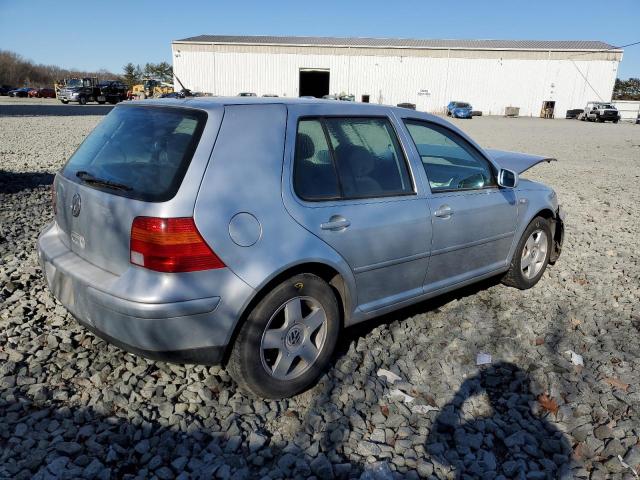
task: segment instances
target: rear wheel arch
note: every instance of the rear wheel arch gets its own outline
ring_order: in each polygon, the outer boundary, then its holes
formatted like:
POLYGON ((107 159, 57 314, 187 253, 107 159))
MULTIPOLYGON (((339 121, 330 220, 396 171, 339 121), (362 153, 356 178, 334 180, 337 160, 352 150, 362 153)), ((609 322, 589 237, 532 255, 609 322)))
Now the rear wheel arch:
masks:
POLYGON ((350 293, 343 276, 336 269, 329 265, 318 262, 309 262, 292 266, 279 273, 267 281, 257 292, 245 307, 239 319, 236 323, 232 334, 228 343, 225 347, 225 350, 221 364, 226 365, 234 343, 242 327, 250 313, 261 300, 275 287, 287 279, 299 274, 306 273, 316 275, 327 283, 334 292, 339 309, 341 328, 343 328, 351 310, 352 301, 350 293))

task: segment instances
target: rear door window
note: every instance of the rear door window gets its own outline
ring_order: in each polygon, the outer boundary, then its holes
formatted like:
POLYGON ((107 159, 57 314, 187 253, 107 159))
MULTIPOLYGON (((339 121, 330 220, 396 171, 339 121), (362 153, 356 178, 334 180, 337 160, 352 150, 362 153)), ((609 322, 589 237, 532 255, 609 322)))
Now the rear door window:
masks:
POLYGON ((118 195, 145 201, 167 201, 175 195, 185 175, 203 131, 207 116, 205 112, 191 109, 168 107, 123 106, 113 109, 85 140, 63 168, 63 175, 71 180, 118 195))
POLYGON ((352 118, 334 117, 302 119, 298 125, 294 169, 294 189, 301 198, 310 200, 370 198, 412 194, 414 192, 406 161, 395 132, 388 118, 356 117, 352 118))

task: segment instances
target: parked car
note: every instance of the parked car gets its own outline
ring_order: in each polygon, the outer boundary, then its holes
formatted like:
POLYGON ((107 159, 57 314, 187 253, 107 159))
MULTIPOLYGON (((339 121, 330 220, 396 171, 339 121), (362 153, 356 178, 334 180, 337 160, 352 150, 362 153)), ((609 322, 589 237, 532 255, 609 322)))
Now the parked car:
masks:
POLYGON ((576 119, 580 117, 580 115, 584 113, 584 109, 570 109, 566 111, 566 119, 576 119))
POLYGON ((636 121, 635 123, 638 124, 640 124, 640 111, 637 116, 636 121))
POLYGON ((34 89, 28 92, 28 96, 31 98, 56 98, 55 90, 51 88, 37 88, 39 89, 34 89))
POLYGON ((446 110, 446 115, 453 118, 458 118, 471 119, 473 115, 472 114, 472 108, 469 103, 456 101, 452 101, 447 105, 446 110))
POLYGON ((8 91, 8 96, 13 97, 18 97, 25 98, 29 96, 29 92, 30 92, 36 89, 29 87, 22 87, 24 88, 15 89, 9 92, 8 91))
POLYGON ((256 94, 252 92, 242 92, 238 94, 238 96, 243 97, 256 97, 256 94))
POLYGON ((416 105, 412 103, 404 102, 406 103, 401 103, 397 104, 398 107, 405 108, 413 110, 416 110, 416 105))
POLYGON ((38 238, 38 254, 49 289, 83 325, 108 341, 139 355, 182 363, 223 364, 242 388, 260 397, 279 398, 295 394, 311 386, 329 363, 341 329, 491 276, 502 275, 503 283, 523 290, 534 286, 560 254, 564 233, 563 214, 554 191, 541 183, 520 178, 521 173, 549 157, 483 149, 462 131, 439 117, 402 108, 352 102, 313 102, 281 98, 270 103, 238 98, 193 99, 179 104, 172 100, 136 101, 114 107, 54 177, 52 197, 55 217, 38 238))
POLYGON ((333 94, 327 94, 322 97, 323 99, 334 100, 339 100, 339 97, 337 95, 333 94))
POLYGON ((3 85, 1 86, 0 87, 0 96, 7 96, 10 91, 15 90, 15 87, 14 87, 7 85, 3 85))
POLYGON ((586 121, 598 122, 603 123, 607 121, 611 121, 617 124, 621 117, 616 107, 609 103, 605 102, 588 102, 583 112, 579 117, 581 120, 586 121))

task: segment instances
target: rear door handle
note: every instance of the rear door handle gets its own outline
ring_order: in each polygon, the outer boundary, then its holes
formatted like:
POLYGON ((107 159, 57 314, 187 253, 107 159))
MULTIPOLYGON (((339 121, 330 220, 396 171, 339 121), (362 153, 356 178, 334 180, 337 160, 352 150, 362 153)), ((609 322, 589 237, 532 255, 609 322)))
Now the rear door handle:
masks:
POLYGON ((344 229, 350 226, 351 222, 343 217, 339 215, 335 215, 330 218, 328 222, 321 224, 321 229, 326 230, 330 230, 335 231, 344 229))
POLYGON ((451 207, 445 204, 441 206, 436 210, 434 214, 436 217, 445 218, 449 218, 454 213, 451 207))

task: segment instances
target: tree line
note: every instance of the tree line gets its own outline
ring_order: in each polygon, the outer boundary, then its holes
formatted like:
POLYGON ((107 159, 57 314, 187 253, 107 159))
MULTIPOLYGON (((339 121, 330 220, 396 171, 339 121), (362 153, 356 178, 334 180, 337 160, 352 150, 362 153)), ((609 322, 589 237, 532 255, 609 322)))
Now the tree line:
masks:
POLYGON ((173 84, 173 73, 172 66, 166 62, 155 63, 146 63, 143 67, 129 63, 124 66, 122 74, 116 74, 107 70, 88 71, 73 69, 66 69, 53 65, 36 64, 11 51, 0 50, 0 85, 8 85, 14 87, 52 87, 56 81, 60 81, 67 78, 97 77, 101 80, 120 80, 127 84, 130 88, 134 85, 140 83, 146 78, 158 79, 173 84))
POLYGON ((613 94, 613 100, 640 100, 640 78, 630 78, 626 80, 616 79, 613 94))
POLYGON ((87 71, 72 69, 66 69, 53 65, 36 64, 11 51, 0 50, 0 85, 7 85, 15 87, 53 87, 54 82, 66 78, 79 77, 98 77, 102 79, 118 79, 119 75, 115 74, 104 69, 96 71, 87 71))
POLYGON ((171 65, 166 62, 161 62, 156 64, 152 63, 146 63, 143 69, 139 65, 135 65, 132 63, 127 63, 123 68, 123 73, 122 78, 125 84, 126 84, 131 88, 133 85, 141 83, 145 78, 153 78, 164 82, 173 83, 173 70, 171 65))

